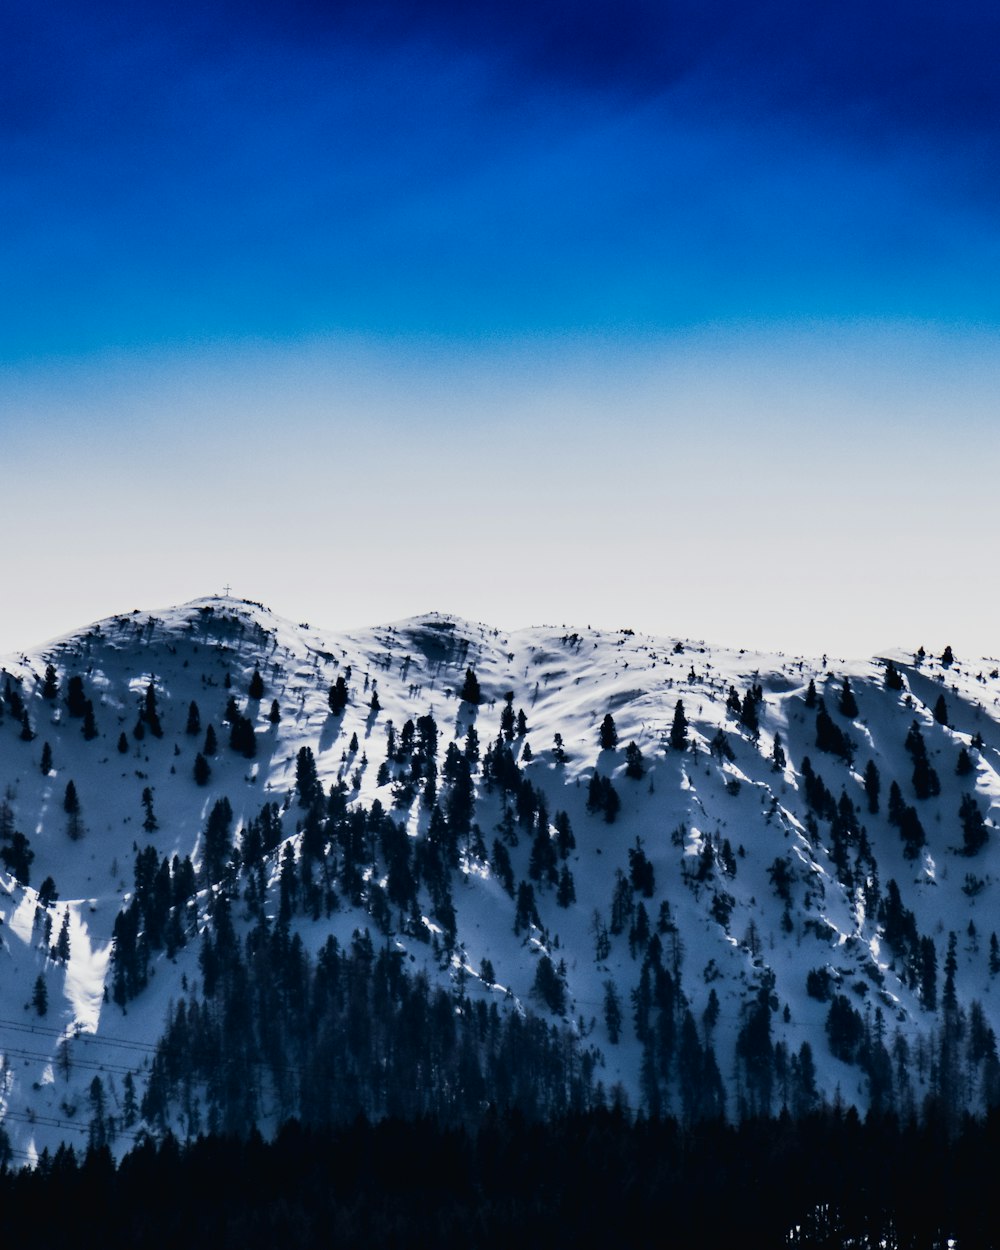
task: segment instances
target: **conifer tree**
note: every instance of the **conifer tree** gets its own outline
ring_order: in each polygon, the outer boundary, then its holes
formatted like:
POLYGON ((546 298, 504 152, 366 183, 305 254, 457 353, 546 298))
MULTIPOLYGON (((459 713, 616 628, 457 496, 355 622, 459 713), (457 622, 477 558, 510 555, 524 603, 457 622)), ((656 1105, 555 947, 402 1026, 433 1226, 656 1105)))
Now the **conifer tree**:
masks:
POLYGON ((341 715, 347 706, 349 696, 344 676, 340 674, 331 686, 328 695, 328 701, 331 712, 336 716, 341 715))
POLYGON ((48 1006, 48 995, 44 977, 40 973, 35 980, 32 996, 32 1005, 39 1017, 43 1017, 47 1014, 48 1006))
POLYGON ((52 751, 49 742, 44 742, 42 750, 40 768, 43 775, 46 776, 52 771, 53 763, 52 751))
POLYGON ((673 750, 682 751, 686 750, 688 739, 688 722, 686 717, 682 700, 678 699, 675 707, 670 734, 670 745, 673 750))
POLYGON ((299 750, 296 760, 296 786, 299 796, 299 805, 307 809, 311 804, 319 786, 318 776, 314 756, 310 747, 302 746, 299 750))
POLYGON ((264 683, 258 667, 255 666, 253 674, 249 684, 248 691, 249 699, 258 700, 263 697, 265 690, 264 683))
POLYGON ((757 707, 757 702, 752 691, 748 690, 745 694, 741 703, 739 714, 740 721, 756 741, 759 731, 759 723, 757 707))
POLYGON ((479 683, 475 672, 471 666, 467 668, 463 685, 459 694, 459 698, 464 701, 477 706, 481 703, 481 692, 479 683))
POLYGON ((199 786, 206 786, 211 776, 211 769, 209 764, 204 755, 199 751, 194 759, 193 772, 194 779, 199 786))
POLYGON ((880 776, 874 760, 870 759, 866 767, 864 778, 864 786, 868 801, 868 809, 871 814, 877 814, 879 810, 880 776))
POLYGON ((157 707, 156 698, 155 682, 152 678, 147 686, 143 708, 140 714, 141 720, 145 722, 153 736, 161 739, 163 732, 157 707))
POLYGON ((567 908, 576 900, 575 884, 568 865, 564 863, 560 872, 557 889, 557 902, 560 907, 567 908))
POLYGON ((515 717, 513 707, 513 692, 508 692, 505 696, 505 704, 501 714, 500 727, 502 735, 507 742, 512 742, 514 735, 515 717))
POLYGON ((980 808, 974 797, 970 794, 963 794, 959 811, 959 817, 963 832, 963 848, 965 854, 971 856, 977 854, 988 841, 988 831, 980 808))
POLYGON ((614 720, 611 714, 607 713, 602 722, 600 730, 600 745, 603 750, 613 749, 617 746, 618 736, 614 720))
POLYGON ((151 787, 147 786, 142 790, 142 803, 144 810, 143 830, 149 834, 159 828, 153 809, 153 792, 151 787))
POLYGON ((80 808, 79 800, 75 784, 72 780, 69 780, 66 787, 64 796, 63 807, 65 812, 70 815, 78 813, 80 808))
POLYGON ((58 682, 56 670, 51 663, 46 666, 42 692, 42 696, 47 700, 52 700, 58 695, 58 682))
POLYGON ((851 687, 849 678, 845 676, 843 679, 842 691, 838 703, 838 709, 843 716, 853 719, 858 716, 858 705, 853 691, 851 687))
POLYGON ((200 711, 196 702, 192 700, 189 705, 186 727, 185 731, 187 735, 195 736, 199 734, 201 729, 201 722, 200 711))
POLYGON ((620 1039, 623 1019, 621 1000, 613 981, 609 978, 604 984, 604 1018, 610 1044, 617 1045, 620 1039))
POLYGON ((74 675, 69 678, 66 696, 67 709, 70 716, 74 718, 82 718, 85 713, 86 697, 83 684, 83 679, 78 675, 74 675))
POLYGON ((68 907, 64 913, 61 927, 53 953, 53 957, 64 964, 68 963, 71 953, 69 928, 70 916, 68 907))

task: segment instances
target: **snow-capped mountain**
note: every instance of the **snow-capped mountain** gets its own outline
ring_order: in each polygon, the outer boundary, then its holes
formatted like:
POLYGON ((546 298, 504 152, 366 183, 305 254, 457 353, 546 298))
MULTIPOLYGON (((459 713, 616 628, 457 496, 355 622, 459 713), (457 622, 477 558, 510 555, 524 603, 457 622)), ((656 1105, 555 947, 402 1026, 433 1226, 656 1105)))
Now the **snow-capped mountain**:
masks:
POLYGON ((124 1150, 142 1133, 257 1122, 266 1131, 287 1115, 426 1110, 463 1115, 496 1099, 539 1099, 536 1110, 611 1098, 688 1117, 843 1103, 981 1108, 1000 1099, 997 888, 1000 875, 1000 678, 995 661, 896 652, 864 663, 800 659, 583 627, 500 630, 435 613, 349 635, 286 622, 256 603, 213 597, 163 611, 115 617, 6 661, 0 679, 0 1116, 16 1159, 64 1141, 108 1140, 124 1150))

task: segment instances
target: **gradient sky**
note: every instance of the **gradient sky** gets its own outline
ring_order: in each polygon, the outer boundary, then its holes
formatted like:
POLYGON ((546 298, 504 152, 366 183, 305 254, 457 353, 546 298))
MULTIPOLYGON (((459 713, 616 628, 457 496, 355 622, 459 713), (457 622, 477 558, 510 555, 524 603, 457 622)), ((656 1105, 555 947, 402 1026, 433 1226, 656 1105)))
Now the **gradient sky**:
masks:
POLYGON ((895 645, 1000 654, 997 505, 1000 285, 1000 12, 993 5, 737 3, 327 3, 7 3, 0 12, 0 652, 26 645, 116 611, 161 606, 231 586, 293 618, 344 628, 438 608, 509 627, 540 622, 622 626, 751 646, 857 655, 895 645))

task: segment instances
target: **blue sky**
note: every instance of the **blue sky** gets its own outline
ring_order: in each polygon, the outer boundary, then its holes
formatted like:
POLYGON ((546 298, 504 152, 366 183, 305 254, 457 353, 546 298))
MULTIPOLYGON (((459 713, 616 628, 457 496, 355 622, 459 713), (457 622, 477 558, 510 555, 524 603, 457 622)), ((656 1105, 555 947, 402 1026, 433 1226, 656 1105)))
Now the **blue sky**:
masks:
POLYGON ((862 653, 894 643, 999 652, 990 469, 997 455, 1000 87, 991 62, 1000 16, 986 5, 844 4, 824 11, 796 4, 332 4, 30 5, 11 0, 0 17, 0 442, 7 464, 0 516, 9 535, 0 650, 26 644, 112 611, 233 587, 288 614, 346 626, 439 607, 507 625, 586 620, 753 645, 862 653))

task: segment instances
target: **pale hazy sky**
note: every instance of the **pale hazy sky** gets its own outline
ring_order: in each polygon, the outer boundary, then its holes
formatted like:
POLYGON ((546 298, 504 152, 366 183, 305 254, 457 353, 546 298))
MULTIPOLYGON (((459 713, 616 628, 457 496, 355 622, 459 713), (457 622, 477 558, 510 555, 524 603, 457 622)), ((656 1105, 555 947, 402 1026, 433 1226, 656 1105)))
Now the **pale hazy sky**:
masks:
POLYGON ((831 16, 792 5, 673 6, 670 29, 638 2, 553 7, 429 3, 418 18, 393 0, 318 9, 297 0, 278 15, 215 1, 176 9, 110 3, 95 14, 14 0, 0 19, 0 652, 27 646, 120 610, 154 608, 231 587, 295 619, 349 628, 437 608, 508 627, 537 623, 620 626, 754 647, 861 655, 894 645, 1000 654, 995 487, 1000 406, 997 80, 990 56, 1000 18, 986 5, 906 5, 905 24, 852 0, 831 16))

